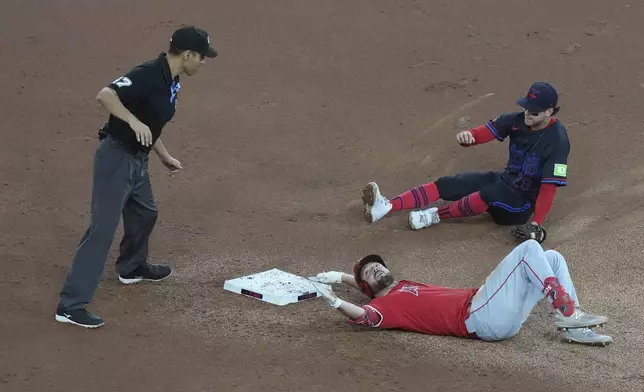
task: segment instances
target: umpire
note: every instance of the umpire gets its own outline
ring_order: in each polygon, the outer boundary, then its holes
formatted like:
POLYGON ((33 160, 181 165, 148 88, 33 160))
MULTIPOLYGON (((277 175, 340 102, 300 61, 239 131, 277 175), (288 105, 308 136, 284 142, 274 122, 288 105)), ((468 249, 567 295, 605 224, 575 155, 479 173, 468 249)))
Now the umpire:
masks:
POLYGON ((157 219, 157 205, 152 192, 148 169, 148 155, 153 149, 163 164, 172 171, 182 170, 181 163, 169 154, 160 138, 163 127, 175 116, 177 96, 180 89, 179 76, 184 73, 189 76, 195 75, 207 57, 214 58, 218 54, 210 45, 209 33, 195 27, 184 27, 173 32, 168 53, 161 53, 157 58, 138 65, 100 91, 96 98, 109 113, 109 119, 99 132, 99 145, 94 155, 93 183, 90 225, 80 242, 76 254, 61 292, 55 320, 92 329, 104 325, 102 318, 87 311, 85 307, 93 298, 122 214, 124 231, 116 266, 120 281, 125 284, 133 284, 143 280, 160 281, 171 275, 170 266, 148 263, 149 239, 157 219))

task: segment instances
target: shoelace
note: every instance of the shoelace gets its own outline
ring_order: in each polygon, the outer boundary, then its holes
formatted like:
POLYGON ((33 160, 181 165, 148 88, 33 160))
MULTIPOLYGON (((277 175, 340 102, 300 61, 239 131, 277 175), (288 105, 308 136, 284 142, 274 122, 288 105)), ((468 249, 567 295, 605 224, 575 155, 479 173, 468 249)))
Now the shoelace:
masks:
POLYGON ((585 315, 585 313, 579 309, 576 309, 572 315, 569 317, 579 320, 581 318, 585 315))
POLYGON ((427 225, 428 223, 433 224, 437 221, 434 217, 437 213, 435 212, 428 211, 424 211, 422 212, 421 213, 421 220, 423 223, 423 224, 427 225))
POLYGON ((153 274, 157 274, 161 273, 163 267, 161 265, 153 264, 148 263, 146 267, 146 268, 149 272, 153 274))

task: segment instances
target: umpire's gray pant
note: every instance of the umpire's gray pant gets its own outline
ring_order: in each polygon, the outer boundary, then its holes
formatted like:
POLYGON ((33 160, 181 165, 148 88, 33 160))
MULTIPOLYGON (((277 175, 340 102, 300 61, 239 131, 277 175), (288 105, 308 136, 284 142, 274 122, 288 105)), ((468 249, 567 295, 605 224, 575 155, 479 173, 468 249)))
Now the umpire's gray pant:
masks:
POLYGON ((108 136, 101 140, 94 157, 92 201, 91 199, 91 223, 81 240, 60 295, 59 309, 70 310, 82 308, 92 300, 105 266, 106 260, 122 215, 123 215, 124 235, 120 245, 120 255, 116 262, 116 271, 122 275, 128 274, 147 261, 149 240, 157 219, 157 206, 151 188, 148 169, 148 154, 143 152, 133 153, 112 137, 108 136))

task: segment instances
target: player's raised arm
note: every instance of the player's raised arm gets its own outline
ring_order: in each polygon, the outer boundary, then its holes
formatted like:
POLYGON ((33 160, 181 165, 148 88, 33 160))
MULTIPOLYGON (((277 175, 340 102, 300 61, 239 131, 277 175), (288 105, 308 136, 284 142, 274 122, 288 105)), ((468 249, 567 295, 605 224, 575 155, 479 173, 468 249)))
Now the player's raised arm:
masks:
POLYGON ((328 284, 335 284, 344 283, 360 291, 360 289, 353 275, 348 274, 337 271, 330 271, 328 272, 323 272, 318 274, 314 277, 310 277, 309 279, 316 282, 328 284))
POLYGON ((361 307, 341 299, 336 295, 330 287, 321 285, 319 284, 313 283, 316 289, 323 299, 332 307, 350 319, 350 321, 355 321, 361 318, 365 314, 365 309, 361 307))
POLYGON ((523 112, 515 112, 511 113, 503 113, 496 118, 474 128, 462 132, 457 135, 457 140, 461 145, 465 147, 487 143, 495 139, 502 142, 513 132, 517 131, 518 129, 515 125, 515 119, 523 112))
POLYGON ((484 144, 496 139, 496 137, 492 131, 485 125, 483 125, 467 130, 461 132, 456 135, 457 142, 462 146, 467 147, 471 146, 476 145, 484 144))
POLYGON ((461 132, 456 135, 457 142, 462 146, 465 147, 487 143, 495 139, 502 141, 512 132, 516 130, 512 125, 517 113, 504 113, 496 118, 476 127, 461 132))

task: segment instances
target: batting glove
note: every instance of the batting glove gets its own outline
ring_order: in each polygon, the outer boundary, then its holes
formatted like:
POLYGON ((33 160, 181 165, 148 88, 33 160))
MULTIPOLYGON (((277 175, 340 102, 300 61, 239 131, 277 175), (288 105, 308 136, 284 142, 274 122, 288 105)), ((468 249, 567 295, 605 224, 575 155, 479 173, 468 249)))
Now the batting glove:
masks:
POLYGON ((316 282, 328 284, 333 284, 342 283, 342 277, 343 273, 336 271, 331 271, 327 272, 319 273, 314 277, 310 277, 309 279, 316 282))
POLYGON ((333 291, 330 287, 315 283, 312 283, 322 298, 332 307, 336 309, 344 302, 337 297, 333 291))

